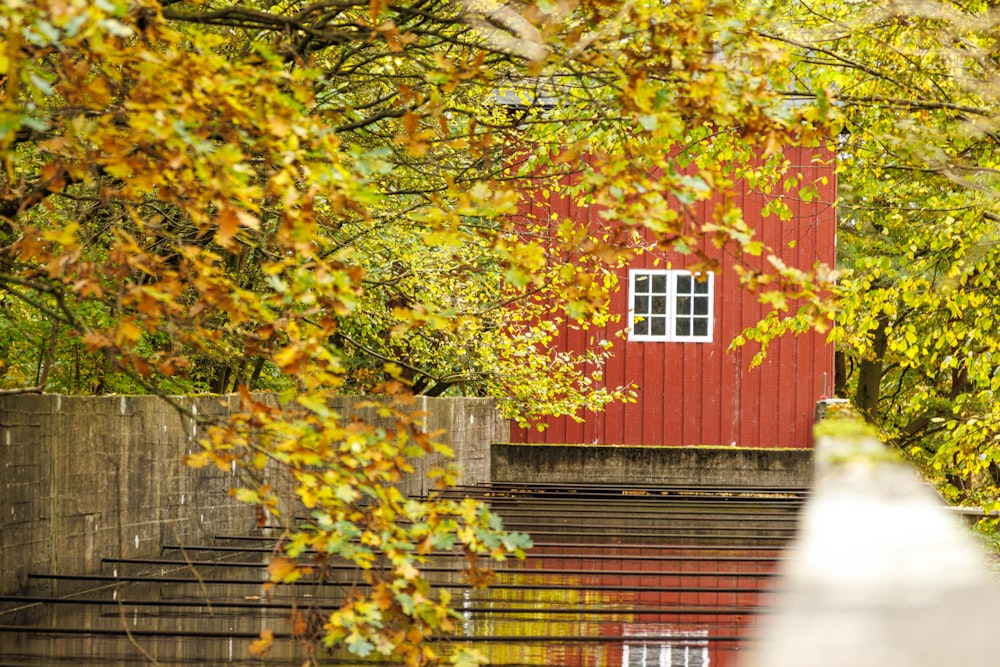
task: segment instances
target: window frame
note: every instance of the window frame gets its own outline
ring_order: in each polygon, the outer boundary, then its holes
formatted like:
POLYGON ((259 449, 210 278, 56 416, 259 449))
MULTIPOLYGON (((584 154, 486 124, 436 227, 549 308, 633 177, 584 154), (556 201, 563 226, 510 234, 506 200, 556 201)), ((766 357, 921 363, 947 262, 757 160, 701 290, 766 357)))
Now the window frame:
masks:
POLYGON ((637 268, 629 270, 628 307, 628 342, 641 342, 710 343, 714 341, 715 316, 715 305, 714 272, 697 273, 688 270, 668 269, 653 269, 637 268), (664 334, 639 334, 635 333, 637 317, 642 317, 642 312, 637 316, 635 311, 636 299, 636 281, 639 276, 648 276, 651 282, 649 291, 637 295, 649 294, 650 299, 664 297, 666 306, 663 313, 646 312, 647 314, 665 318, 664 334), (693 323, 696 318, 707 320, 707 333, 703 335, 691 333, 687 334, 677 334, 676 330, 678 318, 688 318, 693 323), (694 301, 691 302, 691 312, 685 313, 676 312, 680 296, 687 296, 696 299, 700 297, 707 297, 707 313, 703 315, 694 313, 694 301), (685 294, 678 294, 679 278, 691 278, 690 291, 685 294), (665 276, 665 291, 653 291, 652 280, 658 276, 665 276), (696 285, 707 285, 705 292, 700 291, 696 285), (702 275, 706 276, 703 282, 697 279, 702 275))
POLYGON ((694 664, 700 667, 710 666, 709 631, 704 629, 687 630, 646 628, 638 630, 626 631, 623 638, 622 655, 622 667, 633 667, 637 664, 649 667, 672 667, 679 662, 688 665, 694 664))

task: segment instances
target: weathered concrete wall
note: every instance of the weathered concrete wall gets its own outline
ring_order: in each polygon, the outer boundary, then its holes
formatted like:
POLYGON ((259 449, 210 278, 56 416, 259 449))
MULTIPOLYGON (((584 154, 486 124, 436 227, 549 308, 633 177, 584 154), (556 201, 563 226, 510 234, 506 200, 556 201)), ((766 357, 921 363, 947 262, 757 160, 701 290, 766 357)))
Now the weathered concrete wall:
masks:
MULTIPOLYGON (((430 398, 421 396, 406 410, 421 416, 425 431, 432 433, 443 430, 442 434, 435 439, 453 448, 455 456, 454 461, 458 466, 463 484, 484 484, 490 481, 490 443, 506 441, 509 437, 509 422, 500 417, 493 399, 481 398, 430 398)), ((431 454, 414 461, 415 472, 399 486, 407 495, 425 495, 434 487, 426 473, 431 467, 441 465, 445 460, 441 455, 431 454)), ((371 398, 346 396, 335 399, 333 407, 344 415, 355 414, 373 424, 389 429, 393 427, 392 420, 378 417, 374 409, 356 409, 356 404, 371 398)))
POLYGON ((812 475, 812 451, 800 449, 752 449, 728 447, 647 447, 592 445, 552 445, 494 444, 491 448, 491 475, 494 482, 554 484, 636 484, 721 485, 737 487, 803 487, 809 485, 812 475))
MULTIPOLYGON (((0 594, 23 590, 30 571, 53 574, 95 573, 102 557, 147 557, 157 555, 162 543, 205 543, 217 534, 247 533, 255 527, 253 509, 229 498, 228 490, 240 482, 235 474, 210 466, 195 471, 181 464, 182 455, 198 447, 193 425, 183 421, 176 410, 155 397, 75 397, 51 395, 0 396, 0 594)), ((448 428, 441 440, 454 446, 466 484, 488 481, 488 445, 493 439, 507 439, 506 422, 498 418, 492 401, 484 399, 420 399, 411 409, 429 413, 425 420, 427 429, 448 428)), ((203 415, 227 412, 233 397, 199 397, 178 400, 203 415)), ((423 473, 434 461, 422 461, 415 476, 403 485, 408 493, 421 494, 427 491, 423 473)), ((345 398, 336 405, 345 415, 353 413, 357 398, 345 398)))
MULTIPOLYGON (((254 525, 252 508, 238 505, 227 496, 228 489, 237 483, 234 474, 211 467, 196 471, 184 467, 180 458, 195 446, 193 424, 183 422, 177 410, 152 397, 78 397, 51 395, 21 395, 0 398, 0 577, 0 589, 6 592, 25 588, 29 571, 62 574, 96 572, 102 557, 142 557, 157 554, 161 544, 188 541, 204 542, 216 533, 245 532, 254 525)), ((216 414, 228 409, 224 398, 179 399, 187 406, 203 414, 216 414)))
POLYGON ((910 466, 894 457, 873 436, 855 433, 819 438, 816 451, 816 483, 802 518, 799 537, 786 559, 774 602, 774 613, 766 615, 756 653, 745 664, 760 667, 939 667, 943 665, 990 667, 997 664, 996 619, 1000 617, 1000 590, 987 569, 985 554, 960 522, 910 466))

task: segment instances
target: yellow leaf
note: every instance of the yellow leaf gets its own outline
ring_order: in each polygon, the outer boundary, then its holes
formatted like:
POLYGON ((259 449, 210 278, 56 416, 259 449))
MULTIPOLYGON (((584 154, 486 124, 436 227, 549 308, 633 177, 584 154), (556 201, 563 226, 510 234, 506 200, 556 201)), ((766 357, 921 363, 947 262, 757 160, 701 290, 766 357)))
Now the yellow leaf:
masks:
POLYGON ((47 230, 43 232, 42 237, 48 241, 54 242, 67 248, 74 248, 78 246, 77 233, 80 225, 76 222, 71 222, 53 230, 47 230))
POLYGON ((404 561, 397 566, 396 571, 398 575, 403 577, 406 581, 411 581, 419 576, 419 570, 409 561, 404 561))
POLYGON ((249 647, 249 651, 252 655, 260 657, 265 657, 272 647, 274 640, 273 630, 265 629, 261 631, 259 639, 253 641, 249 647))
POLYGON ((208 452, 200 452, 198 453, 184 457, 183 462, 188 466, 195 469, 202 468, 208 465, 211 460, 208 452))
POLYGON ((142 334, 142 329, 130 320, 123 320, 119 323, 115 333, 115 344, 120 347, 128 347, 135 344, 142 334))

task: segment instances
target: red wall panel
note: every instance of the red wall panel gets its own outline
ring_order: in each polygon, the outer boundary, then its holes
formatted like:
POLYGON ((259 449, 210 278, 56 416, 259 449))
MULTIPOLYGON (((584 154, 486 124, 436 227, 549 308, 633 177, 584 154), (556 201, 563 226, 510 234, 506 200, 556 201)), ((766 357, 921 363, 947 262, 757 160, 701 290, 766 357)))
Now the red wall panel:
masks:
MULTIPOLYGON (((582 424, 567 418, 549 419, 547 430, 514 429, 513 440, 523 442, 653 445, 735 445, 751 447, 811 447, 811 431, 815 402, 821 397, 824 385, 833 388, 833 350, 823 335, 812 332, 775 341, 762 365, 751 371, 749 367, 757 348, 752 345, 729 351, 730 342, 746 327, 755 324, 766 312, 755 295, 742 288, 733 267, 736 261, 730 254, 716 253, 722 267, 715 277, 715 329, 712 343, 627 342, 618 335, 627 325, 628 268, 654 268, 653 259, 649 255, 620 271, 618 292, 611 297, 612 311, 623 315, 622 321, 585 333, 566 330, 555 343, 556 349, 576 349, 602 338, 614 341, 614 355, 604 370, 608 386, 637 385, 638 403, 610 406, 603 414, 586 413, 582 424)), ((788 173, 802 173, 801 183, 817 183, 817 195, 810 202, 781 194, 794 215, 786 221, 760 215, 770 196, 750 191, 735 193, 748 224, 788 265, 809 270, 818 260, 833 266, 835 250, 835 175, 832 156, 817 149, 797 148, 785 152, 792 165, 788 173)), ((589 224, 590 211, 561 198, 534 196, 529 212, 543 220, 552 212, 589 224)), ((661 257, 677 270, 695 262, 694 256, 668 255, 661 257)), ((715 202, 710 200, 696 207, 696 215, 706 220, 715 202)), ((761 258, 743 259, 744 264, 763 266, 761 258)), ((707 243, 702 249, 709 254, 716 251, 707 243)))

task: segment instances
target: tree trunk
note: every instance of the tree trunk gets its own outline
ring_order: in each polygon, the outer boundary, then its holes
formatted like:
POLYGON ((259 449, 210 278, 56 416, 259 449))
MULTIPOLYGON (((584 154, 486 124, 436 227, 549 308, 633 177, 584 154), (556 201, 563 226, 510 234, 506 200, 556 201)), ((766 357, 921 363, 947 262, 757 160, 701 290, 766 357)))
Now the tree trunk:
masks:
POLYGON ((880 396, 881 382, 884 370, 884 357, 887 345, 887 337, 888 315, 884 313, 878 317, 878 323, 873 333, 873 342, 871 355, 861 361, 854 404, 867 421, 874 423, 877 418, 877 413, 880 396))
POLYGON ((846 354, 842 351, 837 350, 835 354, 834 381, 834 396, 838 398, 847 398, 847 371, 846 354))

